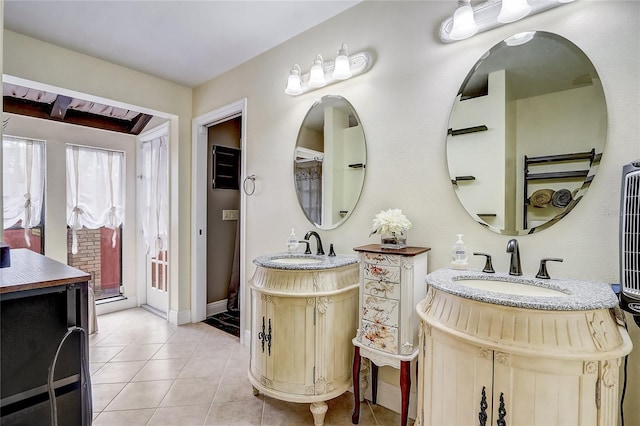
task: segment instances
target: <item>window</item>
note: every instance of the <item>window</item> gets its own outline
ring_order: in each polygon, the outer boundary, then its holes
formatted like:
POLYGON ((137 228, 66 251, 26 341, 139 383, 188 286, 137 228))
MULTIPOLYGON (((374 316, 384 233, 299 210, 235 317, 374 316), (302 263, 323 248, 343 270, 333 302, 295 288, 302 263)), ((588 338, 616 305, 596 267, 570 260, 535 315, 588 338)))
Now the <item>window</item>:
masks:
POLYGON ((91 274, 91 285, 98 300, 120 295, 120 290, 122 283, 122 252, 121 241, 124 212, 124 153, 120 152, 69 145, 66 150, 67 181, 68 264, 91 274))
POLYGON ((28 248, 39 253, 44 254, 44 207, 45 163, 45 142, 10 136, 3 136, 3 218, 3 241, 12 248, 28 248))

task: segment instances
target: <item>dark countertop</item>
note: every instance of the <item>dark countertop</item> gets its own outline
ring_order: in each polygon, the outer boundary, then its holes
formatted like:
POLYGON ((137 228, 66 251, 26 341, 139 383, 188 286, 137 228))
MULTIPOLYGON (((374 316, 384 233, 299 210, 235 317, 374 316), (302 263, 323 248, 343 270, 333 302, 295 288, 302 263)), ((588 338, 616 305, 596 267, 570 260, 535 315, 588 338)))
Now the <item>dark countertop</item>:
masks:
POLYGON ((86 282, 90 280, 91 276, 82 271, 39 254, 27 249, 11 249, 11 266, 9 267, 0 269, 0 294, 33 289, 37 289, 86 282))
POLYGON ((379 244, 370 244, 362 246, 353 248, 354 251, 363 252, 368 252, 382 254, 391 254, 407 256, 414 256, 432 250, 428 247, 418 247, 408 246, 401 249, 385 249, 379 244))

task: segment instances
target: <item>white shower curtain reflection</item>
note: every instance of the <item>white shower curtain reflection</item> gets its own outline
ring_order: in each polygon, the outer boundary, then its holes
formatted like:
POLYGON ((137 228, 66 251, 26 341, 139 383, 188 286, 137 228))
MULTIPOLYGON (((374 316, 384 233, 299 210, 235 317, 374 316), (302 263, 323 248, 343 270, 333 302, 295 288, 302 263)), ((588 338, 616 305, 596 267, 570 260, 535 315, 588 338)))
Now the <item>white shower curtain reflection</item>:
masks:
POLYGON ((309 160, 297 160, 295 164, 295 176, 296 188, 300 204, 308 219, 316 224, 321 224, 322 212, 322 162, 315 159, 309 160))

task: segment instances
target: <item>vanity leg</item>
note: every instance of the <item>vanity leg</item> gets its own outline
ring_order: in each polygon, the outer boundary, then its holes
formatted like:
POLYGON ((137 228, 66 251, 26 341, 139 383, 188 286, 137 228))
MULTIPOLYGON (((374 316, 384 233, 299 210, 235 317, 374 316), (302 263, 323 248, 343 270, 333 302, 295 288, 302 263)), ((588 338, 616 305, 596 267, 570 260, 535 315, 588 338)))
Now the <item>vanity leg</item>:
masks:
POLYGON ((256 388, 252 386, 253 395, 256 396, 260 395, 259 394, 259 390, 256 388))
POLYGON ((411 384, 410 371, 410 361, 401 361, 400 380, 401 396, 402 402, 401 425, 406 426, 408 418, 408 414, 409 396, 411 384))
POLYGON ((371 401, 375 406, 377 403, 377 399, 378 377, 378 366, 372 362, 371 363, 372 388, 372 401, 371 401))
POLYGON ((360 407, 360 366, 361 362, 360 351, 358 346, 356 346, 354 351, 353 370, 352 374, 354 397, 354 407, 352 415, 352 423, 357 425, 359 421, 360 407))
POLYGON ((310 411, 312 412, 314 420, 314 426, 323 426, 326 413, 328 409, 328 405, 324 400, 319 402, 315 402, 311 403, 310 407, 310 411))

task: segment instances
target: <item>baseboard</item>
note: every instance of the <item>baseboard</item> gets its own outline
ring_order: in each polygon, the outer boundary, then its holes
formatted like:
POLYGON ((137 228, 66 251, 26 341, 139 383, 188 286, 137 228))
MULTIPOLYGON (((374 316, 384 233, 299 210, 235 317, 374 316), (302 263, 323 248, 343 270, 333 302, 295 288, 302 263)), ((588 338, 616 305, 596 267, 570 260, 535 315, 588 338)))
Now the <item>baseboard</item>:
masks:
POLYGON ((227 311, 227 299, 224 299, 219 301, 208 303, 206 306, 206 317, 210 317, 210 316, 225 312, 227 311))
POLYGON ((169 322, 173 324, 180 325, 191 323, 191 310, 175 311, 177 310, 169 310, 169 322))
MULTIPOLYGON (((399 387, 380 380, 378 381, 377 404, 382 406, 397 413, 401 413, 401 391, 399 387)), ((413 392, 410 392, 409 407, 409 418, 414 419, 416 418, 417 410, 417 394, 413 392)), ((371 391, 370 386, 365 394, 366 399, 371 400, 371 391)), ((412 389, 415 389, 416 384, 412 382, 412 389)))
POLYGON ((137 297, 128 297, 123 299, 122 299, 111 302, 101 303, 96 303, 96 315, 106 314, 123 310, 137 307, 137 297))

